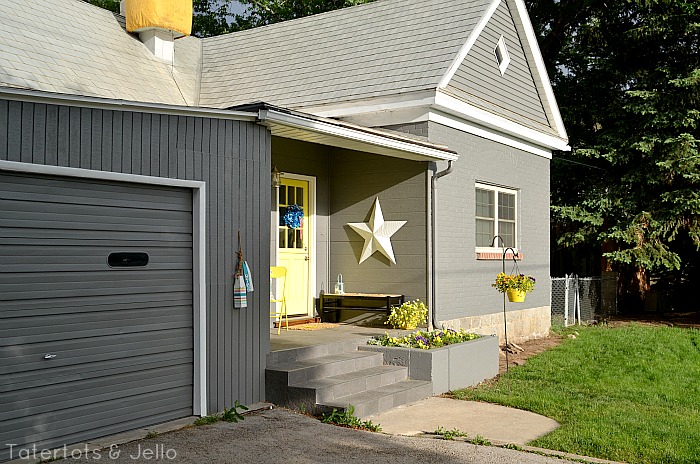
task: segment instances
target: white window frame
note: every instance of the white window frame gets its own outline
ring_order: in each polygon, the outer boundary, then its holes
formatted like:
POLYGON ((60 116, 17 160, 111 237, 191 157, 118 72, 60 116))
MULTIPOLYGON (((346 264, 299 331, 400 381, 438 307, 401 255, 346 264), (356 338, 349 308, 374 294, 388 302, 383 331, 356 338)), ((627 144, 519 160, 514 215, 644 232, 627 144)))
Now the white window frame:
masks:
MULTIPOLYGON (((519 240, 520 236, 519 229, 520 224, 519 215, 519 197, 517 189, 479 182, 476 182, 474 190, 475 194, 474 201, 474 211, 473 215, 474 221, 474 239, 476 245, 476 188, 494 192, 494 236, 499 234, 498 226, 499 224, 499 205, 498 201, 499 193, 504 193, 514 195, 515 203, 515 217, 514 230, 515 236, 513 249, 517 252, 519 248, 519 240)), ((476 253, 489 253, 498 252, 502 254, 503 248, 497 239, 496 246, 490 247, 475 246, 476 253)))
POLYGON ((500 72, 503 77, 509 64, 511 60, 509 54, 505 41, 504 35, 501 35, 495 48, 494 49, 494 53, 500 72))

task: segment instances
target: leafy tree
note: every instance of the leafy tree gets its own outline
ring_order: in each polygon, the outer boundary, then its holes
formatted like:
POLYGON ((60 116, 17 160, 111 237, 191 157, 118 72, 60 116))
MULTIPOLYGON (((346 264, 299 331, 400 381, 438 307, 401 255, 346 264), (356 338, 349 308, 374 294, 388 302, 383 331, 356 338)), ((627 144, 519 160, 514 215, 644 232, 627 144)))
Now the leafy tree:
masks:
POLYGON ((120 0, 86 0, 90 3, 94 5, 111 11, 115 13, 119 13, 120 9, 120 0))
POLYGON ((552 166, 552 196, 554 228, 559 244, 571 248, 601 246, 605 267, 620 269, 624 295, 640 302, 648 290, 651 277, 665 285, 687 282, 698 277, 698 251, 700 247, 700 152, 700 3, 694 0, 529 0, 528 4, 568 132, 573 151, 555 156, 552 166))
POLYGON ((279 22, 334 10, 367 2, 372 0, 241 0, 237 2, 244 7, 244 12, 237 12, 233 6, 236 2, 232 0, 194 0, 193 34, 201 37, 205 37, 262 26, 279 22))

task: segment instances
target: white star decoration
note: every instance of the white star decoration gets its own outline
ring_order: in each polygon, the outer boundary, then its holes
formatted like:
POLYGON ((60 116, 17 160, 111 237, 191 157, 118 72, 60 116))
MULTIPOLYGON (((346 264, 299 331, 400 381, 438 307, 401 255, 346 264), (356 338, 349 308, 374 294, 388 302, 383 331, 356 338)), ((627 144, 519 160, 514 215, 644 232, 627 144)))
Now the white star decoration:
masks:
POLYGON ((392 263, 396 264, 396 262, 390 239, 402 226, 406 224, 406 221, 385 221, 382 212, 378 197, 376 198, 369 222, 365 223, 348 223, 348 225, 360 235, 365 240, 362 253, 359 262, 360 264, 372 255, 375 251, 379 251, 387 257, 392 263))

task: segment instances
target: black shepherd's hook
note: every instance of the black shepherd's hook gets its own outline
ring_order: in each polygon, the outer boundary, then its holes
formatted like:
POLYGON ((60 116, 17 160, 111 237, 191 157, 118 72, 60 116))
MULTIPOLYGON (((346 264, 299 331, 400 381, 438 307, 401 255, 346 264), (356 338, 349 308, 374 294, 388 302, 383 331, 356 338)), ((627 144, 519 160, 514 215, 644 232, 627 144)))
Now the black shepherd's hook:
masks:
MULTIPOLYGON (((507 328, 506 305, 506 294, 504 291, 503 296, 503 304, 505 349, 506 365, 506 372, 508 381, 508 394, 510 395, 509 367, 508 345, 507 328)), ((493 247, 496 243, 496 239, 500 240, 501 247, 503 248, 502 257, 502 271, 505 275, 505 258, 508 250, 511 251, 515 267, 517 268, 517 259, 518 253, 511 247, 506 247, 502 237, 497 235, 493 238, 491 246, 493 247)))

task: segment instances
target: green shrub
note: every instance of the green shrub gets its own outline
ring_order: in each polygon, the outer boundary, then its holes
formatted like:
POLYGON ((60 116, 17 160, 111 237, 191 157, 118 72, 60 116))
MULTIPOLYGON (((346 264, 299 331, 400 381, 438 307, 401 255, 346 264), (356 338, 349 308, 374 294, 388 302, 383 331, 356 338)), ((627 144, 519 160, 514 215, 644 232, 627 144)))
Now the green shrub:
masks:
POLYGON ((418 300, 415 300, 411 302, 404 302, 401 306, 392 308, 386 324, 391 324, 393 328, 411 330, 415 329, 420 325, 427 323, 428 309, 422 301, 418 300))

